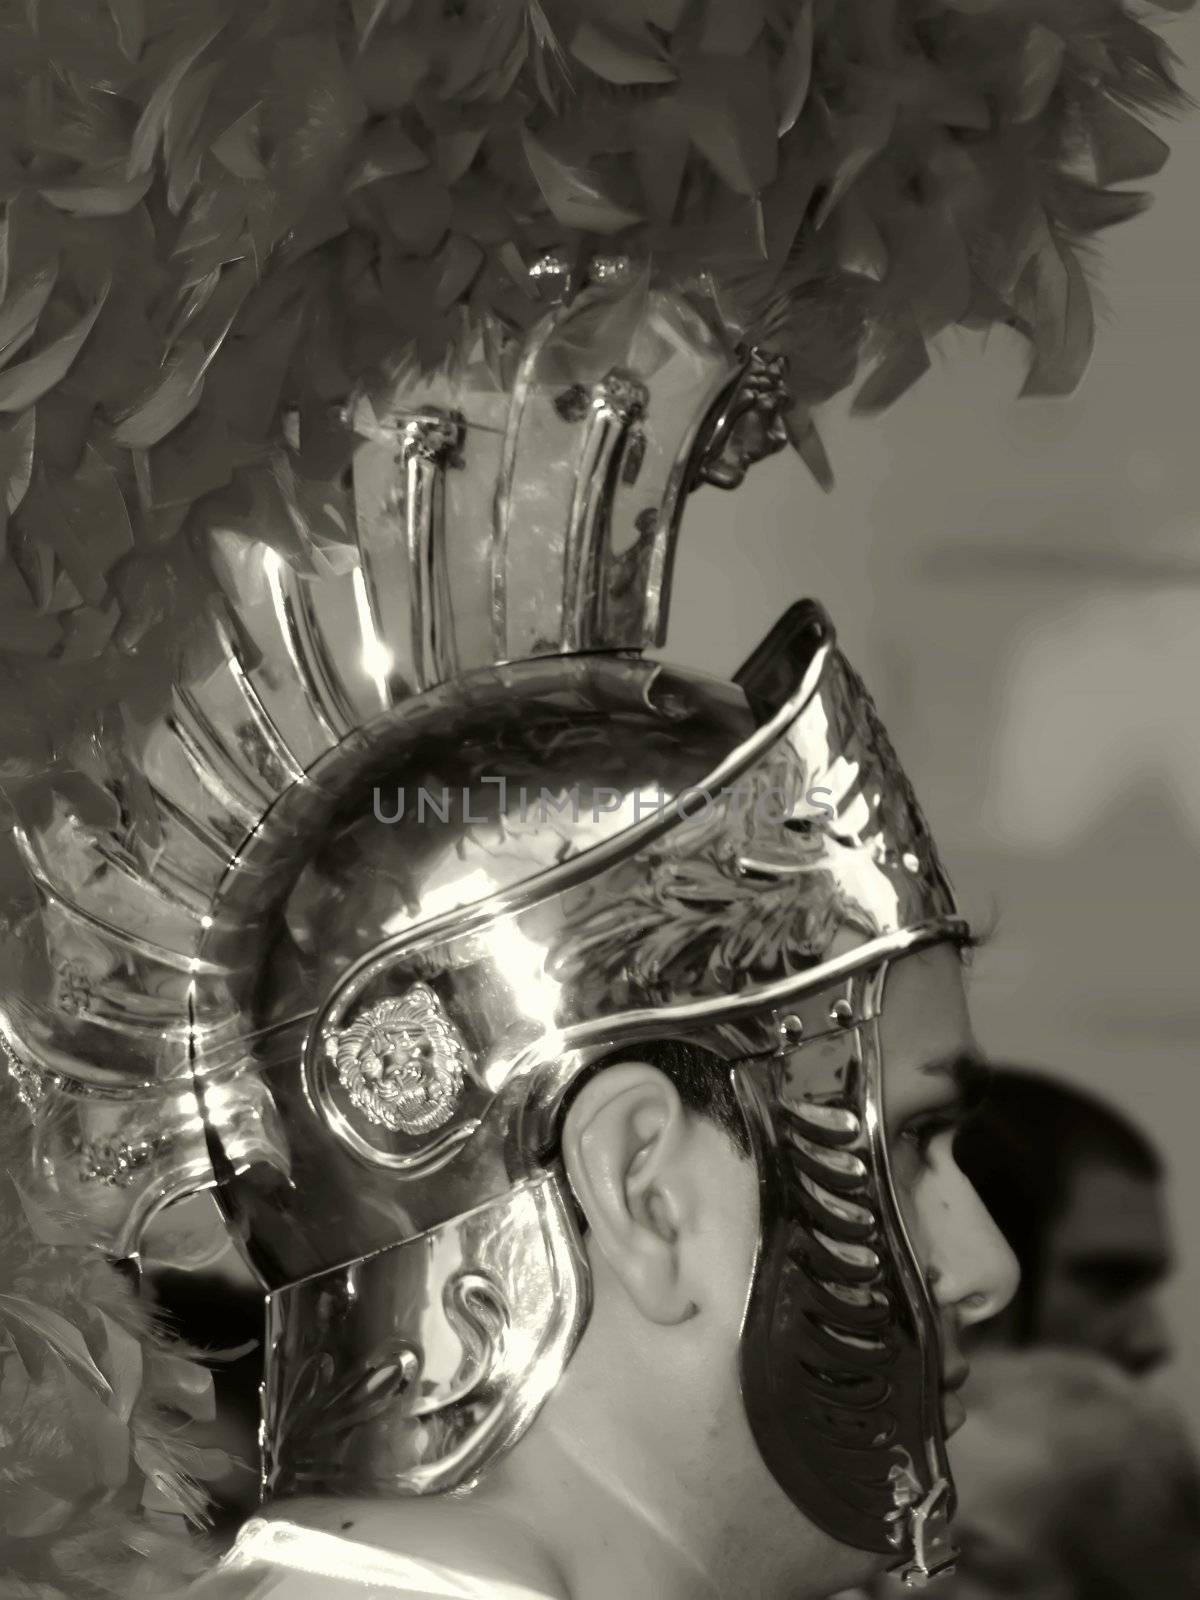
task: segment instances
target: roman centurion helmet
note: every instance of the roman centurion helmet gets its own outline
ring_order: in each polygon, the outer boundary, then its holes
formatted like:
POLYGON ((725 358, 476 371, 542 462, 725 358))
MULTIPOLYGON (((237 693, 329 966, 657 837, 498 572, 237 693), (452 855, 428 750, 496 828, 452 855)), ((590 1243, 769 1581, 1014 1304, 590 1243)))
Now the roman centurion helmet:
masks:
MULTIPOLYGON (((0 1035, 35 1122, 32 1186, 78 1212, 111 1256, 130 1261, 179 1199, 210 1188, 268 1295, 263 1474, 268 1491, 428 1495, 471 1484, 522 1437, 565 1372, 589 1318, 589 1270, 558 1141, 570 1094, 606 1060, 654 1041, 692 1044, 735 1089, 760 1171, 761 1235, 740 1345, 741 1392, 763 1460, 798 1507, 830 1535, 926 1575, 947 1563, 953 1498, 940 1419, 938 1325, 888 1177, 879 1021, 889 962, 965 933, 925 823, 866 693, 818 604, 796 604, 730 683, 662 663, 676 534, 688 493, 703 482, 729 487, 787 439, 823 474, 810 405, 846 384, 864 347, 878 358, 863 405, 882 405, 923 369, 926 336, 951 321, 1007 319, 1036 340, 1035 391, 1067 386, 1083 353, 1079 273, 1066 238, 1135 206, 1058 166, 1167 76, 1146 32, 1109 6, 1103 45, 983 8, 899 8, 888 32, 872 0, 823 19, 802 3, 745 32, 692 17, 620 40, 586 17, 568 31, 582 97, 607 130, 594 150, 563 106, 543 22, 478 50, 378 8, 289 9, 279 50, 240 13, 156 56, 158 81, 106 65, 103 95, 145 93, 127 186, 132 207, 165 120, 172 208, 208 173, 172 249, 190 266, 168 334, 169 371, 62 483, 67 450, 43 460, 20 525, 29 548, 49 517, 46 621, 71 620, 63 660, 78 662, 108 601, 54 515, 86 489, 97 515, 116 492, 148 551, 188 523, 214 590, 171 672, 70 749, 70 774, 22 809, 15 836, 36 898, 4 996, 0 1035), (230 118, 211 147, 180 167, 208 97, 230 118), (883 120, 855 106, 881 75, 907 87, 883 120), (449 195, 431 266, 420 258, 428 211, 449 195), (189 81, 186 127, 164 109, 189 81), (593 155, 624 200, 585 176, 593 155), (255 289, 251 264, 283 263, 255 289), (313 116, 288 111, 307 83, 313 116), (398 88, 377 63, 412 67, 398 88)), ((132 229, 120 258, 125 298, 143 234, 132 229)))
MULTIPOLYGON (((523 347, 510 386, 490 393, 454 375, 397 384, 386 407, 360 397, 353 416, 356 559, 319 585, 300 579, 262 542, 213 534, 226 608, 186 657, 167 714, 143 732, 135 763, 158 822, 158 848, 140 861, 62 806, 21 841, 42 898, 49 989, 8 1005, 7 1044, 36 1101, 40 1164, 57 1189, 99 1187, 113 1255, 136 1256, 142 1230, 171 1199, 214 1184, 232 1230, 269 1294, 263 1436, 269 1490, 429 1494, 472 1482, 521 1437, 564 1372, 589 1317, 589 1272, 557 1139, 570 1092, 598 1062, 651 1040, 693 1042, 733 1081, 755 1145, 762 1181, 762 1236, 740 1354, 744 1402, 766 1462, 799 1507, 840 1540, 936 1566, 952 1501, 938 1417, 940 1360, 930 1299, 893 1198, 883 1137, 878 1012, 888 961, 963 931, 926 827, 870 702, 818 604, 797 604, 731 684, 673 668, 643 654, 663 639, 674 541, 686 491, 705 475, 737 476, 772 437, 782 382, 759 353, 734 354, 684 296, 650 289, 617 365, 597 367, 586 329, 622 293, 601 283, 552 310, 523 347)), ((94 776, 125 809, 128 752, 96 748, 94 776)))

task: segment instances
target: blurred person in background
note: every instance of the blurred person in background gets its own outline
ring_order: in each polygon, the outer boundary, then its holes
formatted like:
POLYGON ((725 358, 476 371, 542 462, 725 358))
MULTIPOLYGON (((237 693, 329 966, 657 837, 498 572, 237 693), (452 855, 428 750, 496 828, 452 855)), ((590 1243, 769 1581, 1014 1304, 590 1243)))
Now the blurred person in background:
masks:
POLYGON ((1117 1111, 1091 1095, 1025 1068, 997 1067, 986 1101, 957 1136, 956 1157, 1016 1254, 1022 1272, 1019 1292, 1002 1315, 975 1330, 976 1344, 1068 1346, 1095 1351, 1134 1375, 1151 1371, 1172 1353, 1157 1295, 1172 1268, 1173 1254, 1161 1159, 1142 1133, 1117 1111))
MULTIPOLYGON (((1043 1349, 992 1350, 977 1355, 967 1389, 969 1419, 951 1444, 951 1458, 959 1499, 953 1526, 960 1557, 955 1571, 938 1581, 938 1600, 1193 1600, 1200 1591, 1200 1465, 1181 1422, 1150 1390, 1091 1352, 1043 1349)), ((845 1592, 832 1600, 900 1600, 908 1592, 893 1575, 884 1575, 868 1588, 845 1592)))
POLYGON ((1045 1350, 990 1351, 977 1358, 970 1384, 970 1415, 950 1450, 961 1502, 954 1526, 961 1553, 957 1572, 938 1587, 942 1600, 1193 1600, 1200 1591, 1200 1468, 1182 1425, 1147 1389, 1091 1353, 1045 1350))

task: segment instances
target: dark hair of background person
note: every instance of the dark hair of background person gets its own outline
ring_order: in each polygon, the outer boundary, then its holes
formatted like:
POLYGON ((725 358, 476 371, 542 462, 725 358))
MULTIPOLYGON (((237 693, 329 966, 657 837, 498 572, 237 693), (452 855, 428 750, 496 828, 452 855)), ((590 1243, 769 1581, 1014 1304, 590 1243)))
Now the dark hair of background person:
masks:
POLYGON ((1074 1173, 1088 1161, 1116 1166, 1151 1184, 1163 1179, 1162 1162, 1152 1145, 1126 1117, 1091 1094, 1024 1067, 997 1065, 984 1103, 960 1130, 955 1143, 955 1158, 1017 1256, 1021 1271, 1020 1287, 1008 1313, 1016 1342, 1024 1343, 1034 1336, 1044 1257, 1049 1231, 1065 1210, 1074 1173))
POLYGON ((1200 1592, 1200 1463, 1182 1418, 1165 1400, 1094 1352, 1043 1348, 986 1350, 974 1363, 968 1393, 971 1413, 958 1466, 962 1499, 957 1526, 961 1551, 958 1577, 947 1579, 946 1600, 1014 1600, 1018 1596, 1055 1593, 1081 1600, 1194 1600, 1200 1592), (991 1463, 981 1478, 980 1467, 986 1453, 991 1463))

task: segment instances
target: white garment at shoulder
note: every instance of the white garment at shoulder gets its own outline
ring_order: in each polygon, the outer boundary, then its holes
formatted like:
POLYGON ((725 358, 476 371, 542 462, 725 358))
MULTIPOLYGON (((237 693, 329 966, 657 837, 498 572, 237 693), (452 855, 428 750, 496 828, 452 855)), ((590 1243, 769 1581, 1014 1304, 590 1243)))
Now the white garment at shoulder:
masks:
POLYGON ((255 1519, 245 1525, 230 1552, 215 1571, 190 1589, 187 1600, 398 1600, 553 1600, 544 1593, 503 1580, 482 1579, 435 1562, 419 1560, 286 1522, 255 1519))

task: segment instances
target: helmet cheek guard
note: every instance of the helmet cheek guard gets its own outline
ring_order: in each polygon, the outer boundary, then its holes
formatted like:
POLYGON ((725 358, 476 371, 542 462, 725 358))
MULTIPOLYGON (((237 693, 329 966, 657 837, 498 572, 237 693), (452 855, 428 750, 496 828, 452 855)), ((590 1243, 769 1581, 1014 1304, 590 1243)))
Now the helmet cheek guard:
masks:
POLYGON ((884 1062, 878 1022, 886 963, 851 978, 830 1005, 825 1003, 799 1038, 800 1015, 785 1018, 781 1055, 747 1064, 733 1076, 756 1146, 760 1176, 761 1242, 743 1328, 740 1380, 747 1413, 763 1459, 786 1492, 825 1531, 846 1543, 901 1557, 906 1581, 922 1582, 954 1560, 947 1532, 955 1500, 940 1416, 942 1361, 939 1328, 928 1284, 907 1234, 892 1182, 884 1125, 884 1062))

